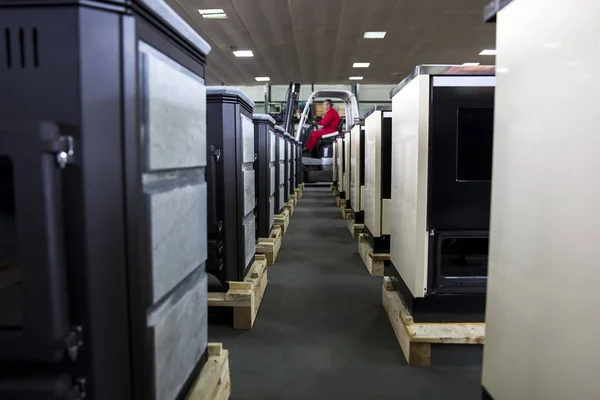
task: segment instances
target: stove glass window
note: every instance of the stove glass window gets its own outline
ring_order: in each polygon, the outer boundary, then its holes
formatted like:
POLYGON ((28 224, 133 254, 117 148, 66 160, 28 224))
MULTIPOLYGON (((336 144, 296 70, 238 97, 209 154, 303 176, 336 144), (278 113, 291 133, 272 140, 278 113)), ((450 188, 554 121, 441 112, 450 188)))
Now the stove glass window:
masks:
POLYGON ((444 238, 441 247, 441 275, 448 278, 456 278, 487 277, 488 254, 489 238, 444 238))

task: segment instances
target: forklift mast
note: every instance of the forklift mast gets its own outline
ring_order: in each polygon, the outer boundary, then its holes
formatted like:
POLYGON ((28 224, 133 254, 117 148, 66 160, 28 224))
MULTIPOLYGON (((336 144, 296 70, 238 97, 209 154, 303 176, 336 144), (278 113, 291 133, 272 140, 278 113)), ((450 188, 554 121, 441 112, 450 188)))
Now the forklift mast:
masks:
POLYGON ((293 118, 295 110, 298 104, 301 84, 297 82, 290 82, 287 92, 286 99, 286 106, 284 114, 283 123, 283 127, 285 130, 285 132, 292 134, 293 124, 293 118))

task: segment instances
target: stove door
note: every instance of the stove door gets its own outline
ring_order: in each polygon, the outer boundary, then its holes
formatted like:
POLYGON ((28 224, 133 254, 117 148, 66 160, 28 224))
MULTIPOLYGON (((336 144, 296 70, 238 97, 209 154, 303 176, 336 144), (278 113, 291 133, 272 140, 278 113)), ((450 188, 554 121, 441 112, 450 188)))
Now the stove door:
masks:
POLYGON ((73 168, 67 164, 71 161, 72 137, 65 135, 56 124, 50 123, 22 125, 0 125, 0 361, 14 360, 23 361, 57 361, 64 357, 69 339, 75 339, 70 345, 72 350, 77 348, 77 335, 69 335, 70 327, 68 309, 61 181, 64 169, 58 164, 61 159, 66 169, 73 168))
MULTIPOLYGON (((437 80, 433 77, 433 84, 430 117, 428 181, 428 229, 464 229, 487 230, 489 226, 491 191, 491 175, 493 144, 494 76, 483 77, 468 77, 474 86, 470 86, 463 80, 437 80)), ((445 77, 454 79, 464 77, 445 77)))

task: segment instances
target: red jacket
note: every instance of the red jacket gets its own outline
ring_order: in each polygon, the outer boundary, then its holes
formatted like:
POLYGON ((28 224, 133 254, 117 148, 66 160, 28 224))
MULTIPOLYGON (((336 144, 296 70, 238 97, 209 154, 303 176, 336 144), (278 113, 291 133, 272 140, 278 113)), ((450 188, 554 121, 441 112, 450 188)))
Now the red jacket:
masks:
POLYGON ((323 118, 320 122, 320 124, 323 128, 323 130, 330 130, 337 131, 340 120, 340 116, 334 108, 330 108, 323 118))

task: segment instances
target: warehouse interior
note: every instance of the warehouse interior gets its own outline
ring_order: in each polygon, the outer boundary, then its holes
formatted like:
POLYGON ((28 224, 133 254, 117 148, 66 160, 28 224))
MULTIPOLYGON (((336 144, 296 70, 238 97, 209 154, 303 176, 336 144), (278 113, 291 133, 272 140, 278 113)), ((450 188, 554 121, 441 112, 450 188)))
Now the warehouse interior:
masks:
POLYGON ((239 400, 288 399, 529 400, 600 399, 600 347, 597 343, 600 273, 595 233, 600 227, 600 190, 593 172, 600 168, 596 113, 600 105, 598 2, 559 0, 115 0, 0 0, 0 400, 239 400))

